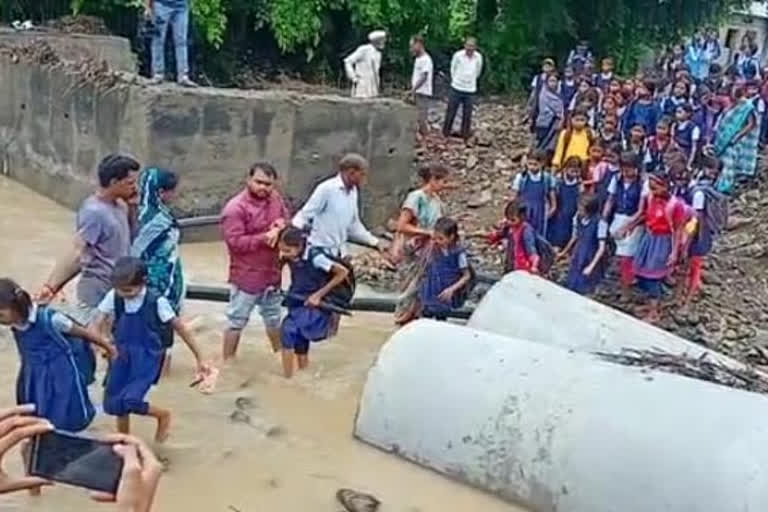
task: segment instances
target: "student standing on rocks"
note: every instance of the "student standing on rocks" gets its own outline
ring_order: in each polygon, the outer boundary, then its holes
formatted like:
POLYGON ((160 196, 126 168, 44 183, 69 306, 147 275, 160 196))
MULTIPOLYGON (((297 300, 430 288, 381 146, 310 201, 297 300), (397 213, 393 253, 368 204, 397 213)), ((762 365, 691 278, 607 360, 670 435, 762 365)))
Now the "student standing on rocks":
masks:
POLYGON ((48 303, 70 281, 80 273, 80 278, 77 285, 77 310, 72 312, 73 319, 86 326, 92 319, 94 311, 111 287, 110 279, 115 262, 120 258, 128 255, 131 247, 131 232, 129 220, 129 204, 135 200, 137 195, 136 183, 140 164, 131 157, 113 154, 103 159, 98 168, 99 191, 84 200, 77 214, 77 230, 70 248, 60 257, 38 296, 39 302, 48 303))
POLYGON ((280 350, 281 297, 279 291, 281 278, 277 247, 278 238, 289 217, 283 198, 275 188, 278 176, 273 166, 260 161, 251 167, 246 187, 239 194, 229 201, 222 212, 221 229, 230 256, 229 281, 231 287, 230 300, 227 312, 228 326, 223 338, 223 360, 234 358, 242 332, 248 323, 253 309, 258 306, 272 349, 277 354, 280 350))
POLYGON ((429 105, 432 100, 433 92, 433 78, 434 68, 431 56, 426 52, 424 40, 423 36, 417 35, 412 38, 410 44, 412 53, 415 57, 411 85, 411 93, 418 110, 418 131, 421 136, 426 136, 429 130, 428 123, 429 105))
POLYGON ((470 37, 466 39, 464 48, 454 54, 451 64, 451 92, 442 133, 447 137, 451 135, 453 123, 460 105, 462 110, 461 137, 466 140, 470 137, 474 98, 477 92, 477 81, 481 74, 483 66, 483 57, 477 50, 476 38, 470 37))
POLYGON ((355 98, 376 98, 380 92, 380 69, 382 56, 381 51, 386 43, 386 31, 379 30, 369 33, 369 43, 360 46, 351 54, 344 59, 344 64, 346 75, 353 84, 351 96, 355 98))
POLYGON ((189 77, 188 50, 188 32, 190 9, 189 0, 146 0, 145 9, 147 17, 152 19, 154 26, 151 48, 151 63, 152 81, 157 84, 162 83, 165 77, 165 42, 169 26, 173 32, 177 71, 177 80, 180 85, 188 87, 194 87, 198 86, 189 77))

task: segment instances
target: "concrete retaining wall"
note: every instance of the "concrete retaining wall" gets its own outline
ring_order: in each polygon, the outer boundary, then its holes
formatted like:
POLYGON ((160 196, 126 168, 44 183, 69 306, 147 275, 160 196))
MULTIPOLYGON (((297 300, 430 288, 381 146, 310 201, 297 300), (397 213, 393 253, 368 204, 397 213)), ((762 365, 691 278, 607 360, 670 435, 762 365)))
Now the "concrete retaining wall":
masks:
POLYGON ((215 214, 232 194, 241 188, 249 164, 259 160, 269 160, 280 171, 284 193, 292 200, 303 200, 318 181, 331 173, 335 162, 346 151, 359 151, 372 162, 370 182, 363 194, 363 214, 369 223, 381 223, 393 210, 410 181, 416 110, 402 102, 389 100, 357 101, 341 97, 311 96, 279 91, 244 91, 207 88, 191 90, 172 85, 153 87, 130 83, 105 91, 83 81, 66 67, 47 68, 0 58, 0 150, 3 171, 34 189, 72 208, 95 187, 95 167, 102 156, 119 150, 133 155, 144 164, 172 168, 182 176, 176 207, 179 216, 215 214))

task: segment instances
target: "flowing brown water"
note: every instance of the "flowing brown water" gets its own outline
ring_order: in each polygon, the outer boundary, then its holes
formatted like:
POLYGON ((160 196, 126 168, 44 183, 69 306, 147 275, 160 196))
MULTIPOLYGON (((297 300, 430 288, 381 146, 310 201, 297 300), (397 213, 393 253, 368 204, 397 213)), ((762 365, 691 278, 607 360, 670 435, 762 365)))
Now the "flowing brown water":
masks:
MULTIPOLYGON (((233 366, 222 371, 216 394, 207 397, 189 389, 193 361, 183 345, 175 346, 173 372, 151 393, 151 401, 171 408, 175 417, 169 442, 156 451, 170 462, 155 503, 157 512, 336 512, 342 509, 333 499, 337 488, 348 487, 374 494, 383 502, 381 512, 486 512, 522 510, 358 442, 351 435, 353 419, 366 372, 381 345, 393 331, 389 315, 359 314, 344 320, 338 339, 313 347, 311 371, 288 383, 279 374, 279 361, 267 351, 262 329, 257 324, 245 331, 239 359, 233 366), (236 409, 235 400, 248 397, 253 407, 245 411, 251 416, 251 424, 231 421, 230 416, 236 409)), ((9 180, 0 177, 0 274, 13 277, 30 290, 36 290, 48 275, 55 257, 67 244, 73 231, 73 213, 9 180)), ((86 512, 111 510, 110 506, 88 502, 82 491, 61 486, 46 490, 41 498, 31 499, 23 495, 0 497, 0 510, 86 512)), ((226 254, 220 243, 184 246, 184 263, 190 281, 223 283, 226 272, 226 254)), ((224 304, 187 302, 185 313, 196 329, 198 339, 209 357, 218 354, 224 319, 224 304)), ((17 355, 6 330, 0 336, 0 407, 13 405, 17 355)), ((135 433, 151 440, 153 424, 142 418, 134 420, 135 433)), ((113 427, 109 418, 99 415, 91 430, 105 433, 113 427)), ((20 471, 19 457, 15 453, 5 462, 10 471, 20 471)), ((95 385, 90 392, 95 401, 100 403, 101 392, 95 385)))

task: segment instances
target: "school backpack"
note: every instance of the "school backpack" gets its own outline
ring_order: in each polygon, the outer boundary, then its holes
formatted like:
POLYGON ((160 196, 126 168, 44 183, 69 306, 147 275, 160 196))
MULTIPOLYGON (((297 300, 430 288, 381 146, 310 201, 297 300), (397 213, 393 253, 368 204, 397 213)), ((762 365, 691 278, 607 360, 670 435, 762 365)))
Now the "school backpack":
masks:
POLYGON ((323 249, 320 247, 310 247, 307 259, 311 260, 320 253, 335 263, 344 267, 349 271, 347 277, 344 281, 334 288, 325 296, 324 301, 345 309, 349 309, 355 293, 356 287, 356 280, 353 267, 348 260, 323 249))
MULTIPOLYGON (((554 184, 554 180, 551 174, 547 171, 542 171, 542 179, 544 183, 545 187, 545 195, 548 197, 551 190, 554 184)), ((526 170, 521 171, 521 177, 520 188, 518 193, 521 194, 530 181, 530 173, 526 170)))
POLYGON ((719 235, 725 230, 728 225, 729 209, 728 197, 711 186, 703 185, 694 186, 694 193, 701 190, 705 195, 705 201, 704 218, 708 227, 714 235, 719 235))
MULTIPOLYGON (((157 301, 161 296, 148 288, 144 299, 146 304, 148 301, 152 308, 148 320, 150 329, 159 336, 161 345, 164 349, 168 349, 173 345, 174 339, 174 334, 173 327, 170 322, 164 324, 159 318, 156 305, 157 301)), ((114 299, 114 315, 113 328, 117 327, 119 320, 125 313, 125 299, 115 294, 114 299)))
MULTIPOLYGON (((539 261, 538 270, 540 275, 546 275, 550 271, 556 260, 556 252, 550 243, 542 236, 534 231, 534 244, 539 257, 539 261)), ((508 246, 506 252, 506 257, 504 265, 504 274, 508 273, 514 270, 514 251, 508 246)), ((507 235, 508 244, 514 244, 508 233, 507 235)), ((529 230, 534 230, 531 226, 527 224, 524 229, 529 230)))

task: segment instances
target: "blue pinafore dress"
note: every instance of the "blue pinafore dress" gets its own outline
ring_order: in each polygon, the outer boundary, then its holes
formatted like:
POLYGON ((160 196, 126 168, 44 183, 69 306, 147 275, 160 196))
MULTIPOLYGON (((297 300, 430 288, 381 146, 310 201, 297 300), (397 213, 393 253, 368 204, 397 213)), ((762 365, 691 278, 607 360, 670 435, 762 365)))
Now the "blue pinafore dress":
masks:
POLYGON ((89 426, 95 415, 95 410, 87 391, 87 385, 93 381, 93 369, 88 366, 83 366, 83 362, 88 362, 86 351, 93 357, 90 347, 78 338, 66 336, 54 328, 52 321, 53 309, 39 305, 35 322, 26 330, 12 329, 21 360, 21 365, 17 379, 16 397, 18 405, 30 403, 35 404, 36 415, 47 419, 58 429, 73 432, 81 431, 89 426))
POLYGON ((460 292, 455 293, 450 302, 443 302, 438 297, 441 292, 454 284, 461 278, 463 271, 460 267, 460 258, 466 254, 464 248, 456 246, 443 252, 435 247, 432 252, 420 293, 420 298, 423 308, 423 316, 429 318, 445 319, 450 312, 462 307, 466 299, 465 294, 460 292))
POLYGON ((546 236, 547 226, 547 197, 549 190, 549 183, 550 176, 542 171, 541 179, 537 181, 532 180, 529 175, 523 175, 520 196, 527 209, 527 218, 529 223, 539 235, 546 236))
MULTIPOLYGON (((308 349, 309 342, 318 342, 333 336, 334 320, 334 314, 323 309, 304 306, 303 300, 287 296, 282 303, 289 310, 281 325, 281 335, 284 348, 294 348, 299 347, 299 352, 303 353, 303 349, 308 349)), ((312 264, 311 259, 317 254, 323 251, 318 248, 311 248, 306 256, 290 264, 291 274, 291 285, 288 294, 304 298, 309 296, 324 286, 330 278, 327 272, 317 268, 312 264)), ((327 297, 326 301, 334 302, 327 297)))
POLYGON ((577 212, 580 193, 580 183, 577 181, 571 184, 564 181, 559 181, 557 188, 557 209, 548 226, 547 238, 551 245, 555 247, 565 247, 572 237, 573 219, 577 212))
POLYGON ((165 355, 165 348, 162 343, 162 335, 156 327, 161 324, 157 311, 158 295, 148 289, 142 307, 132 314, 125 309, 125 301, 119 297, 115 296, 115 316, 113 332, 118 354, 118 358, 111 363, 106 380, 104 399, 104 410, 108 415, 125 416, 129 414, 147 415, 150 406, 145 397, 153 385, 157 383, 161 372, 165 355))
POLYGON ((577 239, 566 282, 566 287, 571 290, 582 295, 592 293, 601 280, 604 274, 604 263, 600 262, 589 276, 584 276, 583 271, 592 261, 598 250, 600 241, 598 232, 600 220, 600 215, 595 215, 588 219, 579 218, 576 223, 577 239))

